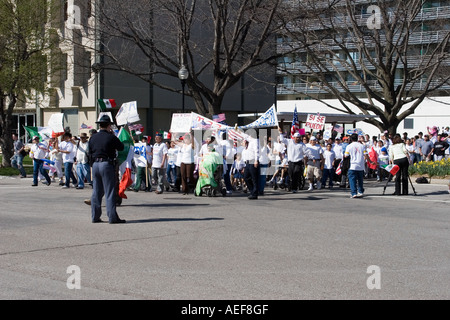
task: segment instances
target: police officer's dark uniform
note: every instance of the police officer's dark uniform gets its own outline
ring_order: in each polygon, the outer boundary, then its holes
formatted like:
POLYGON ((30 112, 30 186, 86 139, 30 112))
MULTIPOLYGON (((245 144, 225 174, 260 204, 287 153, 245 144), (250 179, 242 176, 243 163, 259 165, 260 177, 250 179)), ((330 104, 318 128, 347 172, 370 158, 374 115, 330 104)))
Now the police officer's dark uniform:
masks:
POLYGON ((101 222, 101 204, 103 196, 105 195, 107 215, 110 223, 125 223, 125 220, 120 219, 116 211, 116 202, 115 193, 116 181, 115 164, 116 152, 124 150, 124 144, 110 131, 111 120, 109 116, 104 115, 96 123, 100 125, 100 130, 89 139, 89 155, 92 167, 93 185, 93 191, 91 201, 92 223, 101 222))

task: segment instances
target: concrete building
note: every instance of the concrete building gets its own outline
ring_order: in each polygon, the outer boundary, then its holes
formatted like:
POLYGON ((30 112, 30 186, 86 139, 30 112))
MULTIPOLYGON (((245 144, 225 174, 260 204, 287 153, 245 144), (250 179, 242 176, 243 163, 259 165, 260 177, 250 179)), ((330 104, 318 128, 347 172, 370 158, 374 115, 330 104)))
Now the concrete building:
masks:
MULTIPOLYGON (((341 113, 334 109, 327 107, 321 101, 343 109, 336 96, 330 92, 306 65, 311 58, 306 50, 301 49, 301 45, 294 40, 280 37, 277 50, 282 52, 296 46, 300 47, 297 53, 287 55, 279 61, 279 66, 277 76, 278 87, 277 92, 279 112, 293 112, 296 105, 298 112, 315 113, 341 113)), ((329 41, 315 39, 320 42, 321 50, 334 53, 328 53, 327 71, 332 70, 326 77, 337 90, 342 91, 342 84, 331 82, 334 74, 338 73, 349 92, 365 102, 366 90, 345 67, 343 63, 354 61, 357 65, 361 62, 357 48, 357 44, 352 43, 351 27, 347 29, 344 23, 348 23, 345 11, 336 10, 331 13, 322 13, 319 18, 307 22, 304 30, 310 30, 325 37, 326 33, 320 33, 332 25, 342 28, 343 32, 334 34, 336 38, 347 36, 349 40, 347 46, 348 52, 337 46, 330 35, 329 41)), ((426 0, 412 23, 414 29, 409 39, 407 52, 409 68, 419 66, 425 51, 435 47, 439 43, 448 39, 450 27, 450 0, 426 0)), ((450 125, 450 83, 447 82, 431 95, 430 99, 425 99, 416 110, 414 114, 402 121, 397 128, 397 132, 413 135, 420 131, 426 132, 426 126, 446 127, 450 125)), ((351 2, 355 11, 354 18, 360 26, 364 26, 374 13, 368 11, 369 6, 378 3, 373 1, 357 0, 351 2)), ((371 136, 380 134, 380 130, 373 125, 363 122, 357 122, 350 125, 356 128, 361 128, 371 136)), ((405 67, 400 63, 395 71, 395 86, 401 85, 405 67)), ((425 88, 426 78, 417 83, 411 88, 411 92, 420 92, 425 88)), ((376 92, 381 92, 382 88, 376 79, 369 80, 370 88, 376 92)), ((353 112, 360 115, 361 111, 352 103, 348 103, 353 112)), ((336 4, 336 8, 346 6, 346 0, 336 4)), ((448 58, 442 66, 448 69, 450 62, 448 58)), ((292 6, 296 6, 297 1, 288 1, 292 6)), ((366 67, 374 69, 366 60, 366 67)), ((392 4, 398 3, 393 0, 392 4)))

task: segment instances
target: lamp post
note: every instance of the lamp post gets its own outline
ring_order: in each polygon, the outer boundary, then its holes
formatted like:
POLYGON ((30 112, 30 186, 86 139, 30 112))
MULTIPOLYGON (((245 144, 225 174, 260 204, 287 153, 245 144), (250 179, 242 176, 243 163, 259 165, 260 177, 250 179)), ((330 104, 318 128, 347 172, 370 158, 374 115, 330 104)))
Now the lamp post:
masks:
POLYGON ((186 81, 189 76, 189 72, 188 71, 184 65, 183 64, 178 72, 178 76, 181 82, 182 88, 182 113, 186 112, 185 111, 185 87, 186 81))

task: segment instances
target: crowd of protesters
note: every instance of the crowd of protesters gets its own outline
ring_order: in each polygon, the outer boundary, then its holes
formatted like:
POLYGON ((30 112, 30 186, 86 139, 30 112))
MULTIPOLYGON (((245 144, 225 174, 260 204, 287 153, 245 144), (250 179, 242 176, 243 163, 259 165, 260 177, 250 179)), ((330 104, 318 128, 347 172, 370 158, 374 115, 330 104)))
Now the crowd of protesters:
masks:
MULTIPOLYGON (((224 160, 216 161, 215 171, 220 169, 220 178, 215 177, 219 186, 218 190, 224 195, 231 195, 235 192, 248 193, 248 199, 255 199, 264 194, 265 188, 284 189, 295 193, 304 186, 311 192, 315 189, 340 187, 345 188, 353 187, 355 172, 363 176, 357 178, 360 182, 364 178, 375 178, 380 182, 389 178, 389 173, 385 168, 390 164, 397 164, 400 169, 396 176, 396 184, 395 195, 408 195, 408 165, 422 161, 436 161, 449 158, 449 127, 439 132, 428 129, 425 135, 421 132, 414 136, 383 133, 379 136, 334 134, 330 139, 324 139, 322 133, 287 134, 279 127, 279 134, 270 136, 254 137, 244 134, 242 140, 231 140, 225 132, 215 131, 198 142, 192 133, 172 137, 171 141, 164 141, 162 134, 157 134, 153 144, 150 136, 139 135, 135 137, 135 157, 133 163, 133 181, 128 190, 136 192, 144 191, 159 194, 166 192, 180 192, 186 195, 190 194, 201 195, 196 189, 202 178, 202 160, 213 154, 224 160), (351 156, 347 149, 353 142, 363 146, 351 156), (361 165, 356 172, 354 158, 361 151, 361 165)), ((97 132, 93 129, 88 134, 84 133, 75 138, 70 132, 69 127, 62 136, 41 142, 39 136, 35 136, 29 154, 33 161, 33 186, 38 186, 38 182, 47 185, 57 181, 62 188, 84 189, 86 185, 92 185, 91 169, 88 157, 88 138, 97 132)), ((27 177, 23 166, 23 159, 26 154, 24 144, 19 141, 17 135, 13 135, 15 153, 12 159, 12 166, 20 170, 20 177, 27 177)), ((352 193, 352 198, 362 196, 362 192, 356 191, 352 193)))

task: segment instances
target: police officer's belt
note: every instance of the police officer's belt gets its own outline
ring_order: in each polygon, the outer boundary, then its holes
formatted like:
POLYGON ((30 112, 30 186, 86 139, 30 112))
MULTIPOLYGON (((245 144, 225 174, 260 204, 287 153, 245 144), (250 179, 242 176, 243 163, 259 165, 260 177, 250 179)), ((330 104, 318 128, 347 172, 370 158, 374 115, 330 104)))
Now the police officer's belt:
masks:
POLYGON ((94 162, 113 162, 114 160, 115 159, 105 158, 96 158, 95 157, 94 162))

